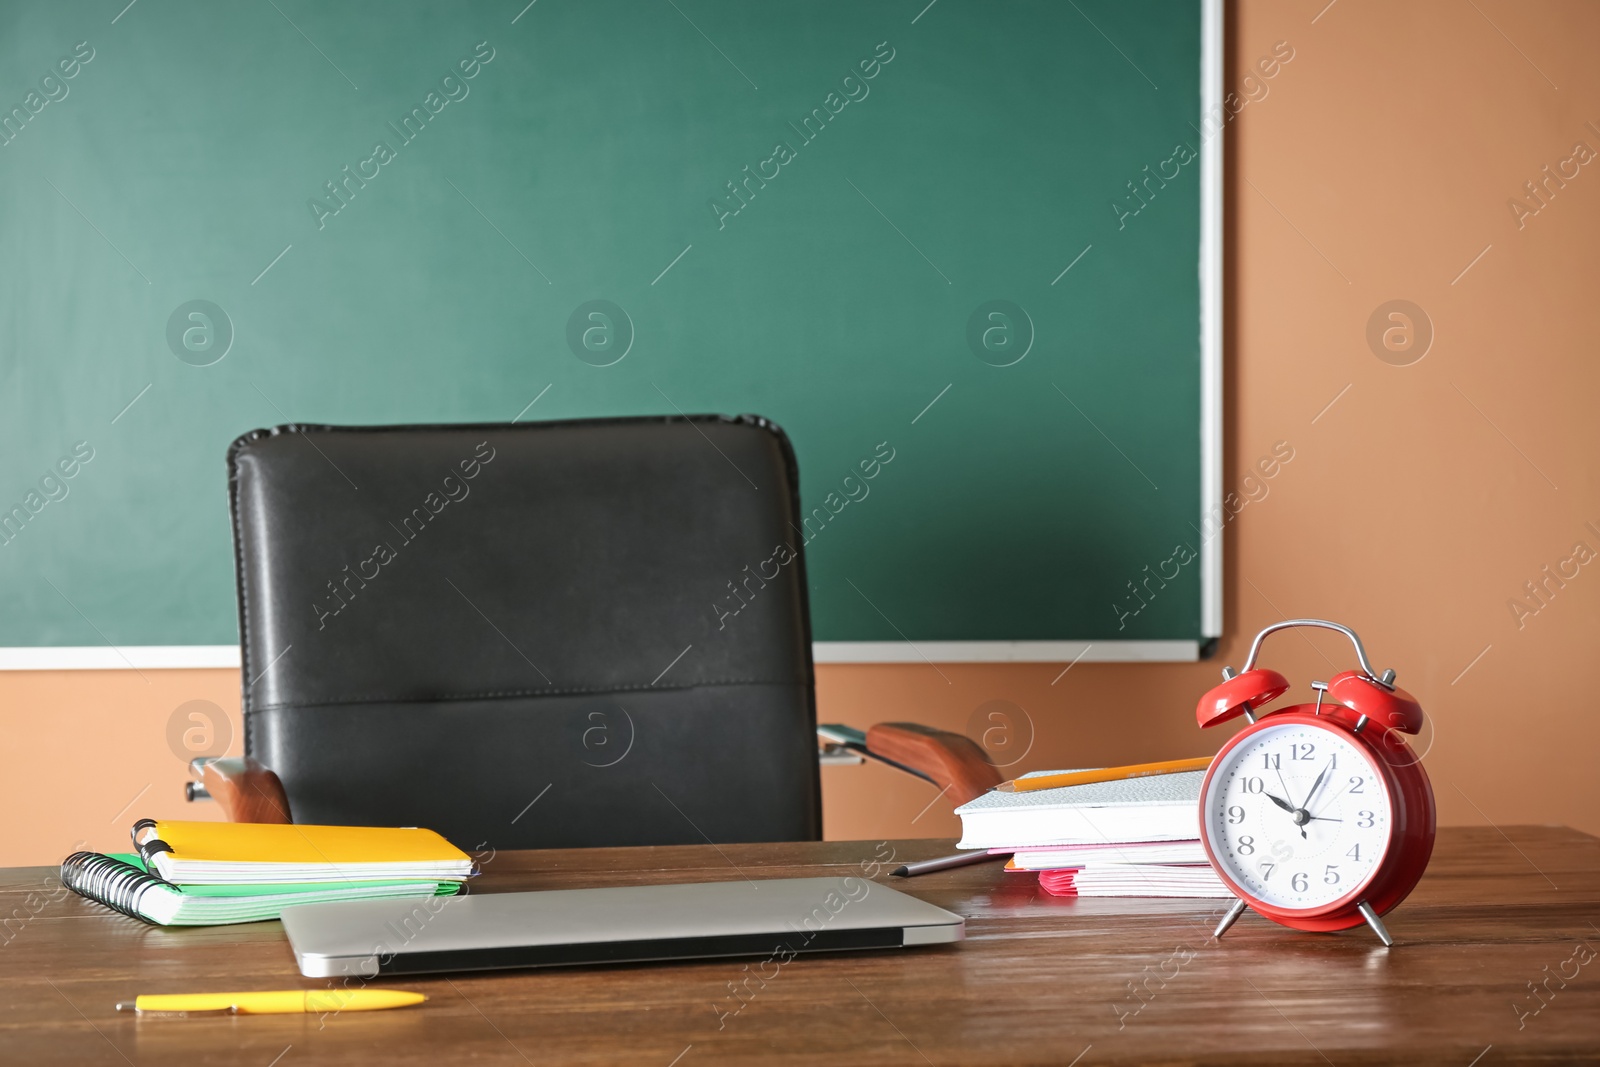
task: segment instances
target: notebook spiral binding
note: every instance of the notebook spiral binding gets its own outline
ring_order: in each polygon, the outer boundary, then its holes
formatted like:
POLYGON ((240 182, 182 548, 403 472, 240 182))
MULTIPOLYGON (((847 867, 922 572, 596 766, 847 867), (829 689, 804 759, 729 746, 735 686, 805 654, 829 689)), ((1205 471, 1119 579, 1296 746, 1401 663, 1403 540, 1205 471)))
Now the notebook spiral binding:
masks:
POLYGON ((123 914, 147 923, 151 922, 136 909, 143 892, 153 886, 168 884, 162 879, 120 860, 94 852, 80 851, 70 855, 62 863, 60 873, 63 884, 74 892, 112 908, 123 914))
POLYGON ((157 824, 155 820, 142 818, 134 822, 131 832, 133 846, 147 866, 154 867, 153 858, 156 854, 164 852, 170 854, 174 851, 170 845, 159 838, 153 836, 141 842, 140 836, 146 829, 153 832, 157 824))
POLYGON ((173 850, 170 845, 158 838, 153 838, 137 846, 138 852, 147 865, 153 865, 155 855, 159 853, 173 854, 173 850))

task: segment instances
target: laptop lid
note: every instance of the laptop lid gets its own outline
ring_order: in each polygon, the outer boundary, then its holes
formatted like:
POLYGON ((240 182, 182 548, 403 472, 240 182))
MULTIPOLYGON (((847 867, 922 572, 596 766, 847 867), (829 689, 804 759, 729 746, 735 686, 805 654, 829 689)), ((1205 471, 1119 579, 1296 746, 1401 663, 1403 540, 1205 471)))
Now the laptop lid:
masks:
POLYGON ((833 877, 578 889, 303 905, 286 908, 281 918, 302 973, 308 977, 360 976, 755 955, 790 956, 804 952, 893 948, 954 942, 965 938, 963 917, 861 877, 833 877))

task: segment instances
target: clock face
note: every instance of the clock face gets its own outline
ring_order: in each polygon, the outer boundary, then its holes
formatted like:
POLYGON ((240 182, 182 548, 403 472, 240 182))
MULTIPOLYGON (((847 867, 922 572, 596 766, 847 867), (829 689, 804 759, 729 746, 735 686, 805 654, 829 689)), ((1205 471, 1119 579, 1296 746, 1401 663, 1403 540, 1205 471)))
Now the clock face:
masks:
POLYGON ((1211 775, 1202 810, 1202 826, 1214 858, 1232 880, 1258 901, 1290 912, 1325 907, 1363 887, 1379 869, 1391 838, 1392 816, 1387 790, 1372 760, 1338 730, 1290 722, 1252 732, 1221 758, 1211 775))

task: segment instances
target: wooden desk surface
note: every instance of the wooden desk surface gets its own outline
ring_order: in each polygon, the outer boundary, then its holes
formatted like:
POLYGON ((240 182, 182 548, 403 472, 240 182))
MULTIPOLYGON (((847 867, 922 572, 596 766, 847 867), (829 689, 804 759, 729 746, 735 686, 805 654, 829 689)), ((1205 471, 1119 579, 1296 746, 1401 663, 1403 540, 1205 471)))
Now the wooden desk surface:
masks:
MULTIPOLYGON (((1338 935, 1299 935, 1247 914, 1220 944, 1208 938, 1221 901, 1061 900, 1040 892, 1034 878, 987 864, 905 879, 875 878, 968 917, 967 941, 955 946, 799 958, 750 981, 742 1002, 729 989, 757 967, 730 960, 382 980, 433 997, 421 1008, 345 1015, 143 1020, 113 1012, 113 1004, 139 993, 321 987, 299 976, 278 922, 181 930, 146 927, 63 892, 48 868, 0 870, 0 1011, 0 1059, 7 1062, 298 1067, 307 1064, 628 1064, 691 1067, 712 1063, 1045 1064, 1168 1063, 1350 1064, 1391 1062, 1489 1066, 1511 1062, 1600 1060, 1600 840, 1562 827, 1444 828, 1428 875, 1387 923, 1398 944, 1385 951, 1365 929, 1338 935)), ((477 891, 874 872, 873 859, 893 854, 896 862, 945 854, 950 841, 908 841, 502 853, 488 862, 477 891)))

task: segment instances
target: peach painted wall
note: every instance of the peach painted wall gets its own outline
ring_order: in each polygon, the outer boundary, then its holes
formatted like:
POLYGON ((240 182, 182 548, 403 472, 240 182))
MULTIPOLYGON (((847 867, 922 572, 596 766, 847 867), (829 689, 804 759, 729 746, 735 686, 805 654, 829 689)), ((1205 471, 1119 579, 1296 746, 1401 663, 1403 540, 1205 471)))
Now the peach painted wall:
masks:
MULTIPOLYGON (((1227 488, 1282 440, 1296 455, 1227 528, 1227 636, 1215 663, 1162 665, 1066 664, 835 666, 818 669, 820 716, 859 725, 904 718, 965 730, 981 711, 1010 707, 1016 747, 1031 722, 1034 740, 1017 769, 1124 762, 1208 753, 1224 740, 1195 730, 1192 704, 1263 624, 1293 615, 1325 616, 1351 624, 1433 717, 1423 740, 1444 823, 1562 823, 1600 834, 1599 725, 1593 671, 1600 639, 1600 568, 1570 562, 1560 585, 1541 571, 1573 559, 1577 541, 1599 552, 1600 387, 1600 160, 1531 201, 1523 186, 1573 158, 1577 141, 1600 151, 1599 5, 1585 0, 1251 2, 1230 5, 1227 88, 1238 92, 1251 65, 1286 40, 1295 55, 1227 127, 1227 488), (1381 361, 1367 343, 1368 320, 1383 303, 1403 298, 1421 307, 1433 327, 1427 354, 1408 366, 1381 361), (1542 581, 1547 591, 1533 601, 1524 583, 1542 581)), ((75 843, 118 847, 133 816, 197 815, 180 797, 186 767, 167 745, 168 720, 184 701, 211 700, 237 719, 236 671, 0 673, 0 726, 8 743, 0 783, 8 863, 53 863, 75 843)), ((954 834, 957 822, 928 786, 875 766, 824 769, 826 831, 831 838, 954 834)), ((1302 684, 1349 664, 1337 640, 1284 634, 1267 644, 1270 662, 1302 684)))

